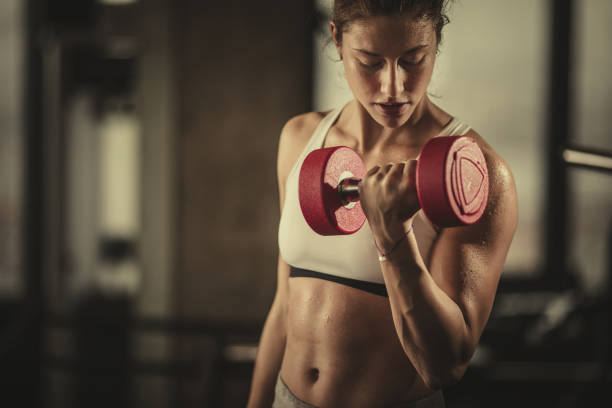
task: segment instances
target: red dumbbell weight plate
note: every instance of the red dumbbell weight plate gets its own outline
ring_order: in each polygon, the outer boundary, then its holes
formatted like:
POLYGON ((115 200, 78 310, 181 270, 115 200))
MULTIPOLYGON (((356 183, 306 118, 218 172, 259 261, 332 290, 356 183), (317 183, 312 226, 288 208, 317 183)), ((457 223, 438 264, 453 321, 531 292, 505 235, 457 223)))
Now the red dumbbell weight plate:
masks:
POLYGON ((351 234, 359 230, 365 221, 365 216, 359 202, 343 205, 336 187, 343 178, 354 177, 361 179, 365 176, 366 170, 362 160, 356 152, 348 147, 340 146, 314 150, 307 155, 301 167, 299 178, 299 200, 302 212, 306 221, 315 232, 322 235, 330 235, 351 234))
POLYGON ((479 220, 484 212, 488 197, 489 181, 485 158, 481 150, 473 139, 465 136, 447 136, 431 138, 424 147, 418 160, 417 171, 417 189, 422 209, 430 220, 436 225, 447 227, 473 224, 479 220))

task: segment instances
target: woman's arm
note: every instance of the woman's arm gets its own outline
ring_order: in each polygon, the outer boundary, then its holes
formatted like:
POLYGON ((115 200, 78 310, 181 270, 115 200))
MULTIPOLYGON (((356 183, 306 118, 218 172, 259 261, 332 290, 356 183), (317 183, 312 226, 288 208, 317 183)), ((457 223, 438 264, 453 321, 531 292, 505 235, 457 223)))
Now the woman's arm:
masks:
MULTIPOLYGON (((286 313, 288 298, 288 283, 290 267, 279 254, 278 262, 276 294, 261 334, 253 375, 248 403, 248 408, 263 407, 269 407, 273 404, 275 386, 281 365, 285 348, 286 334, 286 313)), ((298 116, 288 121, 281 133, 278 150, 277 170, 281 214, 284 203, 286 181, 290 171, 322 116, 321 114, 315 112, 298 116)))
MULTIPOLYGON (((490 150, 486 154, 490 180, 490 191, 486 210, 481 220, 472 226, 443 229, 432 247, 429 271, 419 252, 413 231, 381 264, 389 295, 394 322, 399 339, 406 353, 426 384, 433 389, 458 381, 464 373, 476 347, 490 313, 505 260, 516 226, 518 214, 516 191, 512 175, 504 161, 490 150)), ((382 168, 382 176, 371 170, 367 177, 372 180, 361 188, 371 197, 377 195, 383 208, 389 203, 384 200, 385 194, 407 194, 407 198, 394 203, 407 208, 414 204, 414 163, 382 168)), ((414 215, 414 209, 397 216, 392 210, 381 216, 371 205, 365 204, 375 240, 383 250, 390 249, 403 233, 402 217, 414 215)))
POLYGON ((277 291, 270 310, 267 317, 260 339, 254 368, 249 399, 247 406, 251 408, 260 407, 271 407, 274 397, 274 390, 281 364, 285 347, 286 330, 285 329, 285 319, 286 283, 288 279, 289 271, 289 267, 279 256, 278 267, 278 282, 277 291))

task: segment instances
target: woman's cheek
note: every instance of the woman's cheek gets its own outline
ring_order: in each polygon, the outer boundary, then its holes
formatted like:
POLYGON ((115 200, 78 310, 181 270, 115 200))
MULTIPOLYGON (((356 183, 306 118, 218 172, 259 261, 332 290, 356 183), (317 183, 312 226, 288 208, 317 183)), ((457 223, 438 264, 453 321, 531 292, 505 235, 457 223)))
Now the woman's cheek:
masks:
POLYGON ((379 85, 378 87, 379 82, 376 74, 372 73, 361 72, 359 76, 359 81, 364 91, 369 94, 375 93, 379 91, 379 85))
POLYGON ((433 63, 430 63, 425 65, 419 70, 418 75, 418 82, 417 86, 419 86, 419 88, 426 89, 431 79, 433 72, 433 63))
POLYGON ((358 70, 352 72, 350 76, 347 77, 347 81, 354 93, 363 96, 371 95, 376 92, 375 80, 373 79, 371 74, 365 73, 358 70))

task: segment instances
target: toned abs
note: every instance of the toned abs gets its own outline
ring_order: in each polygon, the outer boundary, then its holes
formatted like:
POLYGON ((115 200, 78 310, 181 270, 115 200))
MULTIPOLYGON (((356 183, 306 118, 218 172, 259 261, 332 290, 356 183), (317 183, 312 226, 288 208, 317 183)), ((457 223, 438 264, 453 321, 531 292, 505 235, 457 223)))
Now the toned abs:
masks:
POLYGON ((286 346, 280 373, 281 377, 296 396, 317 406, 349 406, 353 407, 390 406, 419 399, 431 393, 420 379, 407 356, 402 349, 394 327, 388 298, 331 282, 308 278, 290 278, 286 319, 286 346))

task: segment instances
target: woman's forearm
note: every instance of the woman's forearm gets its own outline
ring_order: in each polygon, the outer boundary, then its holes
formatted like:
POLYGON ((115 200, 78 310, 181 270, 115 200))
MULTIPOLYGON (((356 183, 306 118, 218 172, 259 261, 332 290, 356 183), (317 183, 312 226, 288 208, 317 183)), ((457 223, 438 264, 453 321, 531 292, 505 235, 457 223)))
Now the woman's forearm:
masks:
POLYGON ((456 381, 461 377, 471 357, 473 349, 468 327, 461 309, 435 282, 421 258, 414 236, 410 234, 406 240, 381 265, 389 296, 394 322, 399 339, 406 353, 426 384, 431 388, 437 388, 456 381))
POLYGON ((283 308, 279 301, 275 301, 271 308, 265 323, 259 343, 257 355, 254 368, 250 394, 247 406, 250 408, 271 407, 274 397, 274 392, 285 348, 285 342, 286 336, 285 329, 283 308))

